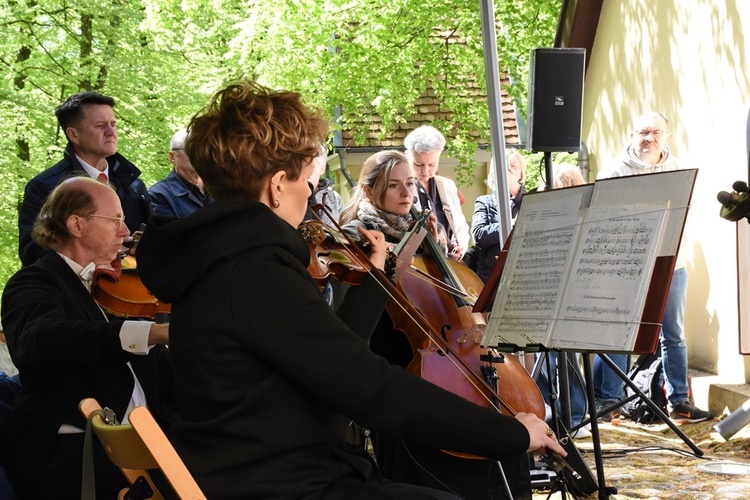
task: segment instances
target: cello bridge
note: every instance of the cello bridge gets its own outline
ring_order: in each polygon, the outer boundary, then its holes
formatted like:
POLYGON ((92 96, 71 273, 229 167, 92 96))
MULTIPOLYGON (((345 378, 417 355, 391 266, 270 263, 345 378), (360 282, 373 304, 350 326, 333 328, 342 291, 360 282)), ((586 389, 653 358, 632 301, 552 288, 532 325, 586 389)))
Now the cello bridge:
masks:
POLYGON ((459 338, 457 342, 464 343, 468 341, 472 341, 476 344, 480 344, 484 335, 486 324, 476 324, 470 328, 471 329, 466 330, 464 334, 459 338))

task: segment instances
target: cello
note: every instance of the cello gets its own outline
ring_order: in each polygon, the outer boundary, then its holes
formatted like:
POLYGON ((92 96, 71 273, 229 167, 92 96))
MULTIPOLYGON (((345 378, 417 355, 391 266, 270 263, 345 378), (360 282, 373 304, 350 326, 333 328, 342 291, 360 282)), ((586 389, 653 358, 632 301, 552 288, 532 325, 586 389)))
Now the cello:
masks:
MULTIPOLYGON (((471 372, 481 377, 492 390, 491 397, 500 411, 513 417, 518 412, 533 413, 543 420, 545 416, 545 404, 539 388, 515 355, 507 355, 481 346, 485 323, 481 314, 472 312, 473 306, 483 287, 483 283, 476 274, 463 264, 447 258, 430 233, 423 240, 424 253, 415 257, 413 266, 419 271, 412 270, 404 273, 398 285, 407 301, 422 315, 446 345, 439 348, 452 353, 459 364, 466 364, 471 372), (421 277, 425 273, 446 287, 432 286, 421 277)), ((419 356, 414 358, 409 370, 438 385, 449 390, 456 385, 455 369, 448 368, 453 364, 432 342, 427 343, 423 340, 418 346, 419 356)), ((483 395, 474 390, 455 392, 478 404, 487 404, 480 401, 487 396, 485 386, 483 395)), ((395 308, 399 306, 390 301, 386 309, 393 319, 401 315, 395 308)), ((409 326, 394 320, 395 327, 403 332, 409 326)), ((426 216, 413 213, 417 218, 426 216)))
MULTIPOLYGON (((508 402, 478 372, 492 371, 491 365, 503 360, 481 354, 480 333, 474 329, 474 318, 470 328, 455 328, 457 335, 447 335, 453 325, 442 323, 444 333, 439 333, 418 309, 414 307, 403 291, 401 286, 397 286, 378 269, 367 265, 369 259, 365 254, 340 227, 335 225, 341 236, 334 244, 338 245, 341 238, 345 239, 353 261, 357 262, 359 268, 370 268, 367 272, 375 278, 391 297, 387 306, 388 312, 395 326, 405 334, 411 343, 415 356, 408 368, 411 372, 449 391, 475 403, 509 415, 514 415, 520 411, 532 412, 544 418, 544 403, 538 388, 529 375, 514 356, 507 357, 508 364, 516 373, 507 370, 501 378, 506 386, 504 395, 508 402), (520 406, 510 386, 513 376, 523 377, 532 383, 528 391, 536 407, 520 406), (476 368, 486 363, 489 368, 476 368), (471 341, 467 341, 469 329, 471 341), (538 395, 538 400, 533 399, 534 394, 538 395)), ((310 242, 308 236, 312 234, 323 234, 314 227, 325 224, 309 220, 301 225, 300 232, 310 242)), ((576 477, 581 477, 560 457, 550 453, 551 464, 558 472, 565 468, 576 477)), ((320 250, 319 245, 325 246, 330 240, 319 238, 311 247, 313 261, 320 256, 329 254, 326 249, 320 250)), ((320 267, 316 263, 307 268, 319 284, 325 276, 336 275, 323 273, 316 276, 314 271, 320 267)), ((477 281, 471 287, 476 295, 481 289, 481 280, 463 265, 454 263, 473 275, 477 281)), ((447 451, 446 453, 462 458, 484 459, 476 456, 447 451)), ((461 314, 470 314, 469 307, 463 307, 461 314)), ((433 283, 426 288, 433 288, 433 283)))

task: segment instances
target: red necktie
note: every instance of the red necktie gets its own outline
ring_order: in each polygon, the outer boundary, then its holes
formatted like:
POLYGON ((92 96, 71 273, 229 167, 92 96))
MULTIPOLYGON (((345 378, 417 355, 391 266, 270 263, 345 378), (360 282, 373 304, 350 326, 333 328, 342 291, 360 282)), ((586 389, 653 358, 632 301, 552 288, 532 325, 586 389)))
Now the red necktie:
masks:
POLYGON ((107 184, 108 181, 107 176, 106 174, 102 172, 98 175, 97 180, 102 183, 107 184))

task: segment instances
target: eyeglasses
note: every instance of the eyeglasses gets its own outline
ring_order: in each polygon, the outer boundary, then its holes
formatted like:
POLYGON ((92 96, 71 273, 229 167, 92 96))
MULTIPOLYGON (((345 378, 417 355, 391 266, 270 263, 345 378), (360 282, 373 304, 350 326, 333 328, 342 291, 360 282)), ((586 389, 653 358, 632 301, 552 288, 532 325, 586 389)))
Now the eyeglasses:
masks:
POLYGON ((181 147, 178 148, 172 148, 171 151, 182 151, 185 149, 181 147))
POLYGON ((657 138, 661 136, 664 132, 663 130, 659 129, 652 130, 648 130, 644 129, 645 130, 640 130, 635 132, 640 136, 644 138, 650 135, 654 138, 657 138))
POLYGON ((102 215, 93 214, 86 216, 88 218, 93 217, 105 219, 115 222, 115 224, 118 229, 123 225, 125 224, 125 217, 124 213, 122 216, 116 217, 106 216, 102 215))

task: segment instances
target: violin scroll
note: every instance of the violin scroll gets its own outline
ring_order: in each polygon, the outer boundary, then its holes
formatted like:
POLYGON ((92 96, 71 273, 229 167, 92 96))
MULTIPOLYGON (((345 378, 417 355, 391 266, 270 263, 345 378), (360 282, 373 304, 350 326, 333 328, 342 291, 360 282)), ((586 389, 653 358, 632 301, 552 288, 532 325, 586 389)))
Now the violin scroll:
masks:
POLYGON ((725 219, 735 222, 739 221, 743 218, 747 218, 750 223, 750 188, 746 182, 742 181, 735 181, 732 186, 733 190, 731 193, 724 191, 720 191, 717 195, 717 199, 722 205, 720 212, 720 216, 725 219))
POLYGON ((348 242, 344 240, 323 222, 311 220, 303 222, 298 228, 298 230, 307 243, 310 250, 311 257, 308 270, 315 280, 322 285, 331 278, 335 278, 339 282, 355 286, 360 284, 371 268, 369 262, 358 257, 357 253, 353 252, 348 242))

